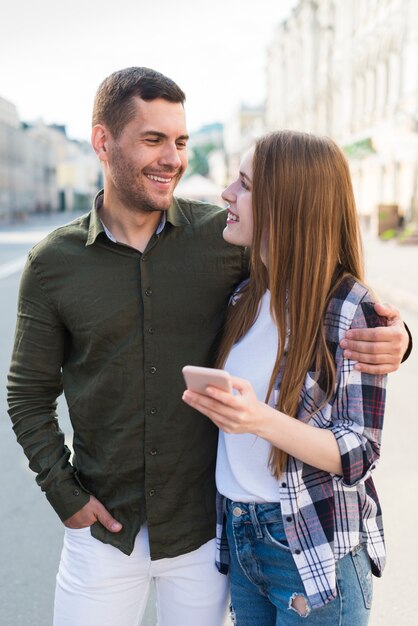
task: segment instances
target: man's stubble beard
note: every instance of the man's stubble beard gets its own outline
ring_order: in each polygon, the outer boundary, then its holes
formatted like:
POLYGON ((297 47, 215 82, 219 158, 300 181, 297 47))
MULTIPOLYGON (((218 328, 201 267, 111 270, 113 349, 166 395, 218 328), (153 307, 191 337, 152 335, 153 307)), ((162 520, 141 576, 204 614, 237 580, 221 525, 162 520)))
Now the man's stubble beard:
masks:
MULTIPOLYGON (((173 199, 173 193, 182 175, 176 174, 176 185, 164 204, 155 202, 142 183, 138 182, 137 177, 137 172, 132 163, 125 158, 119 149, 114 148, 112 162, 112 177, 114 186, 121 201, 125 208, 130 211, 136 213, 148 213, 156 211, 167 211, 169 208, 173 199)), ((143 176, 141 172, 139 176, 143 176)))

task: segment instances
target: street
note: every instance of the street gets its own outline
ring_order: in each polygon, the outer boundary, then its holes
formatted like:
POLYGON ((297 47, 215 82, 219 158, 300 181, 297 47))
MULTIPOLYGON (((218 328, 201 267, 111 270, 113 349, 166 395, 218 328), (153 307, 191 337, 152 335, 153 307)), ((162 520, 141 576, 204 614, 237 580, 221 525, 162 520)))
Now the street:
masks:
MULTIPOLYGON (((0 470, 3 486, 2 513, 0 521, 0 557, 1 561, 0 622, 1 626, 51 626, 55 578, 61 546, 63 532, 61 523, 36 484, 34 474, 28 469, 27 462, 20 447, 16 442, 6 410, 6 379, 14 330, 18 284, 25 256, 30 247, 46 233, 57 225, 68 221, 68 215, 32 218, 20 224, 0 226, 0 370, 1 374, 0 397, 0 470)), ((416 448, 418 439, 418 397, 414 391, 418 378, 418 342, 415 338, 415 348, 411 356, 396 374, 391 375, 388 386, 388 399, 381 462, 375 474, 375 481, 380 495, 384 516, 388 563, 382 579, 374 579, 375 598, 370 626, 414 626, 417 622, 418 598, 415 592, 415 560, 418 555, 418 540, 416 529, 418 522, 418 473, 416 448)), ((398 247, 390 268, 385 266, 385 272, 392 272, 392 276, 378 276, 379 254, 386 258, 388 254, 377 245, 373 243, 373 256, 368 267, 371 276, 382 285, 404 285, 408 273, 397 266, 406 260, 416 283, 409 285, 414 297, 418 297, 418 245, 414 249, 398 247), (396 280, 396 272, 402 272, 402 277, 396 280)), ((403 299, 399 306, 413 336, 418 338, 418 310, 403 299)), ((71 442, 71 430, 64 402, 59 400, 60 426, 71 442)), ((155 626, 155 613, 151 601, 142 626, 155 626)), ((392 292, 386 292, 382 297, 389 301, 392 292)))

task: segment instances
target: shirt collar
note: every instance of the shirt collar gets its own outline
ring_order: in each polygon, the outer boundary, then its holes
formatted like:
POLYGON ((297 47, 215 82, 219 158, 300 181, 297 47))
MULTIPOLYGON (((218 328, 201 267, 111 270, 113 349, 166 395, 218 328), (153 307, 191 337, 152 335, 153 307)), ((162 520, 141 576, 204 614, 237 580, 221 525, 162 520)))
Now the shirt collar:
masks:
POLYGON ((190 220, 186 216, 181 207, 176 197, 173 197, 173 200, 167 212, 166 213, 167 217, 167 221, 171 223, 174 226, 182 226, 190 224, 190 220))
POLYGON ((91 245, 95 242, 97 238, 101 233, 105 232, 103 225, 99 217, 98 212, 103 200, 103 189, 96 194, 96 195, 93 201, 92 209, 90 215, 90 221, 89 225, 87 238, 86 242, 86 246, 91 245))
MULTIPOLYGON (((104 190, 100 190, 95 196, 90 216, 90 221, 86 245, 90 245, 94 243, 100 233, 104 233, 111 241, 116 242, 116 240, 100 219, 99 211, 103 203, 103 198, 104 190)), ((161 220, 156 230, 156 234, 159 235, 164 229, 167 222, 171 223, 174 226, 182 226, 190 223, 188 219, 182 210, 176 198, 174 198, 168 210, 162 213, 161 220)))

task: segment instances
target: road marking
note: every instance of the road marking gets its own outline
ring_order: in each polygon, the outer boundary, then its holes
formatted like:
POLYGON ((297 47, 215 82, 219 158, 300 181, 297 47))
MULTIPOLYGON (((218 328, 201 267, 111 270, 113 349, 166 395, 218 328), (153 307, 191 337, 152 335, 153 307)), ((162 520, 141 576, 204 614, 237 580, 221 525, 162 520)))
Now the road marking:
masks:
POLYGON ((24 266, 26 262, 27 256, 14 259, 15 260, 0 265, 0 279, 8 277, 20 271, 24 266))
POLYGON ((0 244, 37 243, 38 242, 49 234, 51 230, 42 230, 40 231, 25 231, 21 232, 7 231, 0 231, 0 244))
MULTIPOLYGON (((51 232, 50 230, 24 231, 20 232, 10 231, 0 231, 0 244, 36 244, 51 232)), ((0 265, 0 280, 10 276, 21 271, 25 264, 27 256, 23 256, 0 265)))

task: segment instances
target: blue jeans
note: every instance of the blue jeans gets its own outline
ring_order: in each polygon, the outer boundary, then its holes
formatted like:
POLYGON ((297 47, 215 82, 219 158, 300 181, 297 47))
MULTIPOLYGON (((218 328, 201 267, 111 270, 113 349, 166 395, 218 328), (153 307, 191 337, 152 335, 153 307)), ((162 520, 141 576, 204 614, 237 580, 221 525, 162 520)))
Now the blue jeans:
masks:
POLYGON ((366 550, 359 546, 336 563, 337 587, 337 597, 321 608, 311 609, 299 574, 287 543, 279 504, 251 504, 227 501, 227 535, 231 557, 230 570, 231 594, 231 617, 235 626, 293 626, 307 624, 318 626, 365 626, 369 619, 372 595, 372 578, 370 560, 366 550))

